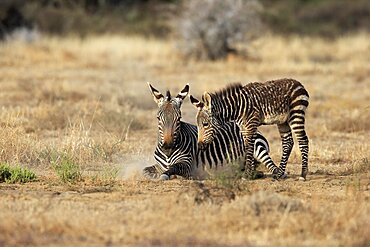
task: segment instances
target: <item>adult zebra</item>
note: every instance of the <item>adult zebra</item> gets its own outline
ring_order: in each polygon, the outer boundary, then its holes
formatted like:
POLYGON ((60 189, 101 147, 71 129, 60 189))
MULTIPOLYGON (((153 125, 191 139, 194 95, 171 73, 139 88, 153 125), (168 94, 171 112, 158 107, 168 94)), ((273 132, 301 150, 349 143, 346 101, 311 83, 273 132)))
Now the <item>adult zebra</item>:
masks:
POLYGON ((246 163, 245 165, 246 175, 252 178, 255 170, 253 159, 253 144, 255 140, 258 126, 265 125, 277 124, 282 141, 283 151, 280 166, 279 176, 283 176, 286 168, 286 164, 291 152, 294 143, 292 135, 292 129, 297 139, 302 159, 302 169, 300 180, 305 180, 308 170, 308 138, 305 131, 305 112, 309 102, 309 94, 300 82, 293 79, 282 79, 259 83, 251 83, 244 86, 240 84, 229 85, 224 89, 214 93, 205 92, 202 98, 202 102, 190 96, 191 103, 198 108, 197 118, 198 134, 198 146, 203 149, 214 140, 215 134, 215 130, 229 121, 234 121, 241 127, 241 131, 246 149, 246 163))
MULTIPOLYGON (((237 161, 244 156, 245 147, 240 130, 237 124, 231 122, 219 127, 216 132, 214 142, 204 150, 199 150, 197 143, 197 126, 181 121, 181 107, 182 103, 189 91, 189 85, 186 85, 176 97, 172 97, 168 90, 165 96, 148 83, 150 89, 155 101, 158 105, 158 111, 157 115, 158 121, 158 140, 154 155, 156 161, 155 165, 144 168, 143 172, 146 177, 153 178, 159 178, 162 180, 168 180, 173 175, 178 175, 187 178, 197 178, 197 169, 201 164, 201 168, 209 167, 210 168, 221 166, 229 162, 237 161)), ((258 131, 256 137, 254 144, 254 162, 259 163, 263 163, 272 173, 276 175, 279 169, 273 162, 268 153, 269 149, 268 142, 258 131)))

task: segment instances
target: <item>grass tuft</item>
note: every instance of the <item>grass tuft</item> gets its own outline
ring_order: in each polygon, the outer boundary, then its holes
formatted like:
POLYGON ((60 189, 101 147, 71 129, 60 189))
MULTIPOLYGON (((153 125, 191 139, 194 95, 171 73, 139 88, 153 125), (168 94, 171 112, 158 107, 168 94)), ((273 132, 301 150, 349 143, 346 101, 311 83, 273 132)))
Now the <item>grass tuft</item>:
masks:
POLYGON ((0 182, 13 183, 25 183, 30 182, 36 180, 37 177, 35 173, 27 168, 23 168, 18 166, 14 167, 11 166, 7 164, 0 164, 0 182))
POLYGON ((226 165, 230 167, 228 167, 228 169, 215 173, 214 178, 215 182, 218 187, 230 189, 235 189, 239 190, 241 185, 242 180, 241 178, 243 177, 244 173, 241 168, 239 163, 235 162, 234 162, 226 165))
POLYGON ((54 169, 60 179, 65 183, 75 183, 81 181, 82 181, 83 177, 82 178, 82 173, 80 165, 72 160, 72 159, 65 155, 60 155, 56 160, 52 162, 54 169))
POLYGON ((91 182, 96 185, 114 185, 116 181, 119 172, 119 168, 115 167, 109 167, 107 166, 103 168, 104 169, 91 177, 91 182))

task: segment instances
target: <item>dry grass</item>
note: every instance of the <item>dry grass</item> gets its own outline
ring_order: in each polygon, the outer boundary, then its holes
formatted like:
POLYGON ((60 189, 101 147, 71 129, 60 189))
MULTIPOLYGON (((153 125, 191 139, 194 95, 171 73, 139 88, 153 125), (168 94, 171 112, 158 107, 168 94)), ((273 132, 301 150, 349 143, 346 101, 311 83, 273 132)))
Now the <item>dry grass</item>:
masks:
MULTIPOLYGON (((370 56, 370 35, 357 34, 332 41, 315 38, 267 36, 250 43, 245 57, 230 57, 226 60, 212 63, 182 60, 171 41, 146 40, 136 37, 98 37, 81 40, 72 38, 61 39, 45 38, 34 44, 10 43, 0 45, 0 117, 0 162, 29 167, 37 172, 39 182, 23 185, 0 184, 0 246, 29 245, 109 245, 235 246, 296 245, 315 246, 366 246, 370 243, 368 226, 370 222, 369 192, 370 124, 370 56), (185 83, 190 82, 192 94, 198 96, 205 90, 213 90, 223 86, 228 82, 265 80, 289 76, 302 81, 310 93, 311 99, 307 119, 307 129, 310 140, 310 174, 306 183, 295 181, 300 169, 300 155, 296 146, 287 166, 291 177, 285 181, 273 182, 268 178, 259 181, 234 183, 230 186, 220 186, 219 182, 206 181, 203 186, 196 182, 179 180, 162 183, 133 179, 125 181, 116 178, 119 170, 153 163, 152 153, 156 139, 155 105, 144 82, 150 81, 162 90, 178 91, 185 83), (75 184, 62 184, 51 164, 65 157, 81 169, 83 179, 75 184)), ((280 159, 281 146, 276 127, 267 126, 262 129, 271 144, 272 157, 276 162, 280 159)), ((194 123, 195 110, 188 101, 183 104, 183 119, 194 123)))

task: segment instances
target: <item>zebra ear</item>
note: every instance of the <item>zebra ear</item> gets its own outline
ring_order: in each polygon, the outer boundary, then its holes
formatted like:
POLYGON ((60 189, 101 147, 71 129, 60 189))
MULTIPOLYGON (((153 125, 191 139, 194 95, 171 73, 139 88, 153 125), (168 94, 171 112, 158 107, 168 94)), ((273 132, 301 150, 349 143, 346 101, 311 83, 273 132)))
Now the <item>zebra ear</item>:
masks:
POLYGON ((204 106, 209 109, 211 109, 211 96, 208 92, 204 92, 203 96, 202 98, 204 102, 204 106))
POLYGON ((190 100, 193 105, 200 110, 204 107, 204 106, 203 102, 200 101, 195 98, 191 95, 190 96, 190 100))
POLYGON ((163 98, 165 97, 156 89, 148 82, 147 83, 148 85, 154 98, 154 100, 156 103, 160 103, 158 102, 163 98))
POLYGON ((181 100, 184 100, 188 94, 189 92, 189 84, 185 84, 187 85, 180 91, 180 93, 175 97, 181 100))

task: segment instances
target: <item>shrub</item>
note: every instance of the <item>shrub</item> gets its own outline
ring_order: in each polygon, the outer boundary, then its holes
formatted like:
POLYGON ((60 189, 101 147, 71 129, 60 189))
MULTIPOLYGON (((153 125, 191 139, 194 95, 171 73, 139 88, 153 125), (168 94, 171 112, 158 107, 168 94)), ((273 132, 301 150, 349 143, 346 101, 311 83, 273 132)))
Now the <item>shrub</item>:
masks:
POLYGON ((261 25, 260 19, 258 13, 261 7, 258 1, 252 0, 231 0, 227 1, 219 0, 209 0, 203 1, 192 0, 186 1, 184 13, 180 21, 179 27, 180 45, 180 49, 186 56, 194 57, 198 59, 208 59, 213 60, 225 58, 231 52, 236 53, 235 43, 241 41, 246 41, 261 25))
POLYGON ((82 180, 82 174, 81 170, 80 165, 73 161, 72 159, 65 155, 62 155, 57 157, 57 159, 52 162, 54 168, 57 174, 62 181, 66 183, 74 183, 82 180))
POLYGON ((30 182, 36 180, 36 174, 32 171, 26 168, 22 168, 17 166, 16 167, 12 167, 7 164, 0 164, 0 182, 13 183, 23 183, 30 182))

